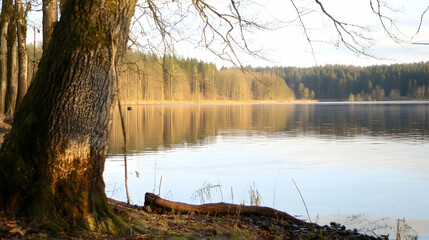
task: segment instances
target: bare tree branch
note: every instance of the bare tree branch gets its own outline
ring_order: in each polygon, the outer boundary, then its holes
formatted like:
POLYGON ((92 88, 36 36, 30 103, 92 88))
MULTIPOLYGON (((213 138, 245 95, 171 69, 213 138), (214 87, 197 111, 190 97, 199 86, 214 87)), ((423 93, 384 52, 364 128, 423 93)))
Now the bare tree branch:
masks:
POLYGON ((394 41, 399 44, 403 43, 404 42, 400 39, 399 39, 397 35, 393 34, 392 29, 392 28, 396 30, 402 35, 405 35, 400 32, 398 27, 396 26, 395 22, 392 18, 385 16, 387 15, 382 14, 381 9, 382 9, 380 0, 376 0, 375 2, 376 6, 374 6, 373 0, 370 0, 370 2, 371 10, 378 16, 379 20, 380 23, 383 28, 384 31, 387 36, 394 41), (387 28, 385 20, 390 26, 390 28, 387 28))
MULTIPOLYGON (((312 31, 318 31, 317 27, 313 29, 309 26, 317 26, 307 16, 313 13, 321 13, 328 19, 329 27, 334 33, 337 38, 333 44, 337 46, 343 46, 355 54, 377 59, 380 59, 371 52, 374 44, 372 37, 373 30, 359 22, 352 22, 339 17, 321 0, 303 2, 304 6, 300 6, 301 2, 290 0, 291 4, 289 9, 295 12, 290 21, 284 22, 271 13, 267 5, 250 0, 225 0, 221 2, 206 0, 164 0, 160 1, 150 0, 140 0, 132 27, 133 31, 130 35, 130 47, 136 48, 141 51, 161 54, 177 54, 175 48, 185 41, 191 44, 196 48, 202 48, 218 58, 244 70, 242 59, 243 54, 268 61, 264 52, 252 45, 253 35, 256 31, 263 31, 280 30, 287 27, 300 27, 311 50, 312 56, 317 66, 315 47, 316 42, 330 42, 326 38, 316 39, 312 31)), ((398 44, 404 43, 403 36, 396 24, 392 13, 399 12, 381 0, 370 0, 368 8, 378 19, 379 25, 387 37, 398 44)), ((420 23, 416 33, 420 32, 424 16, 429 10, 429 6, 420 17, 420 23)))
POLYGON ((420 31, 423 20, 423 19, 425 15, 429 9, 429 5, 423 12, 420 17, 419 25, 417 30, 416 32, 411 39, 414 39, 415 36, 418 35, 418 34, 420 31))
POLYGON ((303 13, 300 11, 299 10, 295 4, 296 3, 292 0, 291 1, 291 2, 296 12, 301 25, 305 35, 308 43, 311 49, 311 52, 315 63, 317 66, 317 61, 315 55, 313 46, 312 41, 309 36, 308 34, 306 25, 304 23, 303 18, 302 20, 303 13))
POLYGON ((319 0, 314 0, 319 6, 324 15, 328 17, 332 22, 337 33, 339 37, 339 41, 348 49, 354 53, 363 55, 368 57, 377 58, 369 53, 369 45, 365 45, 373 39, 365 36, 358 32, 359 31, 369 32, 369 30, 364 27, 358 25, 340 21, 334 17, 327 11, 325 9, 323 5, 319 0))

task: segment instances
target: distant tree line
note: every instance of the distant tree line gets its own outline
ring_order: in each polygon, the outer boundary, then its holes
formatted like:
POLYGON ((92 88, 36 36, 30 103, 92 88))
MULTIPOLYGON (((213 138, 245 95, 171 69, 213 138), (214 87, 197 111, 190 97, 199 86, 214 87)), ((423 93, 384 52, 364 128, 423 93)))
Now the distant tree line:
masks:
POLYGON ((287 84, 293 89, 297 98, 306 98, 342 100, 361 101, 413 99, 429 99, 429 62, 419 62, 421 63, 405 64, 383 65, 366 67, 362 67, 338 65, 328 65, 321 67, 302 68, 288 67, 250 68, 254 71, 268 71, 283 78, 287 84))
POLYGON ((280 77, 269 71, 251 72, 247 72, 240 69, 225 69, 217 70, 216 65, 212 63, 207 63, 189 58, 179 58, 171 55, 159 56, 152 54, 146 54, 135 51, 129 51, 126 56, 124 63, 121 67, 120 86, 122 100, 135 102, 146 101, 242 101, 258 100, 289 101, 295 100, 295 96, 293 90, 287 86, 286 82, 280 77))
POLYGON ((381 65, 365 67, 338 65, 328 65, 321 67, 302 68, 294 67, 276 67, 256 68, 248 67, 244 73, 241 69, 231 68, 223 68, 218 71, 213 63, 206 63, 195 59, 167 56, 161 57, 151 54, 143 54, 139 52, 130 52, 127 56, 127 60, 123 67, 121 80, 122 98, 131 101, 203 101, 219 100, 224 101, 246 101, 255 100, 284 101, 316 99, 322 99, 361 101, 399 100, 410 99, 429 99, 429 62, 425 62, 409 64, 381 65))
MULTIPOLYGON (((328 65, 321 67, 302 68, 294 67, 273 67, 257 68, 247 67, 245 71, 235 68, 223 68, 218 70, 215 64, 201 61, 191 58, 184 58, 168 55, 163 56, 135 51, 128 51, 120 68, 120 93, 122 101, 133 102, 139 102, 150 101, 154 102, 169 101, 251 101, 255 100, 268 101, 292 101, 296 99, 322 99, 361 101, 397 100, 410 99, 429 99, 429 62, 406 64, 384 65, 365 67, 338 65, 328 65)), ((28 44, 27 49, 28 53, 28 82, 30 82, 37 68, 42 52, 41 45, 34 49, 34 44, 28 44)))

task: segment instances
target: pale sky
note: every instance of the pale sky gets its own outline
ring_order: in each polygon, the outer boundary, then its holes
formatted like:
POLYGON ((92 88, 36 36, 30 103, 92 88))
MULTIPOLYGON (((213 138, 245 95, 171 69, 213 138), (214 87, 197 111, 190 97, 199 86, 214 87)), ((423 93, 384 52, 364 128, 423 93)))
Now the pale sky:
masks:
MULTIPOLYGON (((281 28, 274 31, 257 31, 246 35, 250 48, 263 51, 268 61, 251 57, 245 54, 239 54, 242 65, 263 66, 290 66, 309 67, 317 65, 336 64, 365 66, 377 64, 411 63, 425 61, 429 61, 429 45, 413 45, 412 42, 429 42, 429 9, 423 20, 419 34, 412 39, 418 28, 421 15, 429 6, 429 2, 425 0, 385 0, 391 10, 382 7, 383 13, 393 19, 400 32, 392 30, 403 41, 399 44, 390 39, 383 30, 378 18, 371 10, 369 0, 320 0, 328 12, 338 20, 369 28, 371 32, 363 34, 372 39, 370 53, 378 59, 368 57, 352 53, 343 46, 334 46, 338 38, 330 19, 321 13, 319 6, 312 0, 294 0, 295 5, 302 11, 311 12, 302 18, 307 28, 307 32, 312 41, 314 56, 299 21, 288 24, 283 24, 281 28)), ((268 22, 289 22, 298 16, 290 0, 251 0, 235 1, 240 4, 242 15, 268 22)), ((215 62, 219 67, 232 65, 214 56, 204 48, 196 47, 195 41, 188 42, 181 41, 175 46, 176 54, 183 57, 190 57, 209 62, 215 62)), ((32 20, 41 18, 33 15, 38 13, 29 14, 28 43, 33 43, 33 25, 41 29, 41 21, 32 20)), ((183 22, 182 28, 188 28, 190 39, 193 34, 197 35, 191 19, 183 22)), ((190 0, 180 0, 172 1, 163 0, 159 2, 167 3, 170 9, 175 9, 170 4, 180 4, 189 5, 190 0)), ((230 0, 207 0, 207 2, 217 6, 229 4, 230 0)), ((41 40, 41 34, 37 34, 37 41, 41 40)), ((149 36, 147 39, 152 40, 157 38, 149 36)), ((390 29, 390 24, 386 21, 386 26, 390 29)))
MULTIPOLYGON (((418 28, 421 15, 429 5, 428 0, 389 0, 388 5, 396 11, 384 9, 384 13, 392 18, 401 32, 394 31, 403 42, 399 44, 390 39, 384 32, 378 18, 371 10, 369 0, 321 0, 327 11, 340 20, 370 28, 371 32, 367 35, 373 39, 373 43, 370 49, 371 54, 379 59, 370 58, 350 52, 343 46, 336 47, 334 43, 338 37, 334 30, 332 22, 320 12, 317 4, 312 0, 295 0, 295 5, 316 11, 303 17, 309 36, 313 41, 314 58, 312 53, 311 48, 301 27, 297 21, 285 27, 272 32, 257 32, 251 35, 249 40, 255 48, 262 48, 266 52, 265 56, 272 61, 265 61, 247 56, 242 56, 242 65, 263 66, 291 66, 308 67, 317 65, 336 64, 365 66, 379 64, 410 63, 424 61, 429 61, 429 45, 413 45, 412 42, 429 42, 429 10, 424 17, 419 34, 412 39, 418 28)), ((261 14, 269 14, 282 21, 287 22, 296 17, 296 13, 290 0, 258 0, 265 8, 260 9, 261 14)), ((180 54, 204 59, 208 61, 215 62, 219 65, 229 65, 213 57, 204 49, 194 49, 189 45, 181 49, 180 54)), ((390 27, 387 21, 385 26, 390 27)))

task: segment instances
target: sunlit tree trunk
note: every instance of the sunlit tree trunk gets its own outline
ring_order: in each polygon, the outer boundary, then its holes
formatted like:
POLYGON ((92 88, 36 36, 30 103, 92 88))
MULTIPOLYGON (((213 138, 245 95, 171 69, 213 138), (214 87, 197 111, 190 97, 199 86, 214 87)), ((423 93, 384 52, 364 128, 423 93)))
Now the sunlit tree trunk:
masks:
POLYGON ((57 21, 58 17, 57 6, 57 0, 43 0, 43 47, 43 51, 46 51, 51 38, 54 26, 57 21))
POLYGON ((0 115, 6 112, 5 105, 6 98, 7 82, 7 37, 8 27, 10 23, 11 16, 13 9, 12 0, 2 0, 2 10, 0 16, 0 115))
POLYGON ((10 14, 11 20, 8 26, 7 37, 7 85, 6 92, 5 111, 11 114, 15 113, 15 108, 17 92, 18 71, 17 60, 17 38, 16 31, 15 16, 14 12, 10 14))
POLYGON ((16 21, 18 41, 18 67, 19 65, 18 78, 17 94, 16 103, 16 108, 18 108, 26 92, 27 88, 27 64, 28 66, 26 43, 26 32, 27 28, 26 25, 26 21, 22 4, 22 0, 15 0, 15 7, 17 19, 16 21))
POLYGON ((115 81, 116 73, 116 66, 124 53, 128 37, 130 20, 134 13, 135 0, 69 0, 65 2, 60 22, 56 26, 49 46, 42 58, 36 76, 16 113, 12 130, 5 140, 0 151, 0 210, 12 215, 28 215, 47 219, 61 225, 81 224, 84 228, 108 230, 112 213, 107 201, 104 182, 102 177, 107 150, 107 141, 110 131, 117 86, 115 81))

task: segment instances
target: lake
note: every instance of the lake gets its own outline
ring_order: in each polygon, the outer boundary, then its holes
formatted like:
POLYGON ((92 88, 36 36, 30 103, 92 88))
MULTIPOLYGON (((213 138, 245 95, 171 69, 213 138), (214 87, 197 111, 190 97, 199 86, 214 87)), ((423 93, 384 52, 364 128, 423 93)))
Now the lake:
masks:
MULTIPOLYGON (((132 110, 123 109, 127 132, 128 164, 128 184, 132 203, 143 205, 145 192, 153 192, 166 199, 196 204, 216 202, 242 203, 247 204, 258 202, 262 205, 272 207, 309 221, 303 200, 307 207, 311 221, 321 224, 337 221, 352 229, 356 228, 363 232, 374 231, 378 234, 389 234, 395 238, 397 219, 404 219, 419 235, 419 239, 429 239, 429 102, 363 102, 355 103, 238 104, 138 105, 127 105, 132 110)), ((119 114, 115 111, 112 132, 109 142, 109 155, 106 163, 104 175, 107 197, 125 201, 123 146, 123 140, 119 114)))

